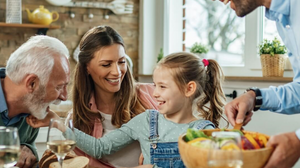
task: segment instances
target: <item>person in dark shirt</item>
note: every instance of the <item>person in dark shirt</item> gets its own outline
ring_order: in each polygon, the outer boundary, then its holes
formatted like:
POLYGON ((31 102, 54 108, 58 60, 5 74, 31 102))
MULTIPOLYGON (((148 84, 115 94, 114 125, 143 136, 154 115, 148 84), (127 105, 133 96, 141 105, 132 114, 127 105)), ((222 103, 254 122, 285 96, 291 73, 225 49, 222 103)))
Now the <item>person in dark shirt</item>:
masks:
POLYGON ((1 69, 0 96, 0 126, 13 127, 17 127, 20 139, 21 149, 19 159, 16 165, 21 168, 30 168, 38 161, 38 157, 35 145, 35 140, 38 134, 39 129, 33 128, 27 124, 26 119, 27 115, 32 115, 40 119, 44 119, 47 115, 49 111, 49 105, 52 103, 57 104, 67 99, 67 92, 66 87, 69 81, 69 64, 68 60, 69 54, 68 50, 64 44, 56 38, 45 36, 33 36, 13 53, 11 55, 7 62, 6 70, 1 69))

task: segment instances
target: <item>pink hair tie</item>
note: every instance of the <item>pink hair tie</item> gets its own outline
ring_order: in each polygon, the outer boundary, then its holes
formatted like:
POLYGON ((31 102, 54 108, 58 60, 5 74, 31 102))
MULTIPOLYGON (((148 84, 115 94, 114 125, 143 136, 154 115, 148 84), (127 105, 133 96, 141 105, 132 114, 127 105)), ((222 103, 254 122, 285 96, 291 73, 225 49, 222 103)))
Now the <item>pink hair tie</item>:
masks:
POLYGON ((209 61, 206 59, 202 59, 202 61, 205 67, 209 65, 209 61))

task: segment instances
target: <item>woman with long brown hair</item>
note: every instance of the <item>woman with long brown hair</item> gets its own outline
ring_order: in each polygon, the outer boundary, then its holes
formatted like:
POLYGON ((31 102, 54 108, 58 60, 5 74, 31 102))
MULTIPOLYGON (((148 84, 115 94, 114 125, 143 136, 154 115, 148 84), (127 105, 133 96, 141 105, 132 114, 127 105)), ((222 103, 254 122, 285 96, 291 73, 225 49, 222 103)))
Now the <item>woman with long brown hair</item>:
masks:
MULTIPOLYGON (((84 132, 97 138, 101 137, 113 130, 119 128, 124 124, 137 115, 145 111, 145 109, 157 109, 157 105, 152 95, 154 88, 154 84, 140 84, 135 82, 127 64, 124 43, 122 38, 115 30, 108 26, 99 26, 91 29, 85 34, 81 40, 77 66, 75 71, 73 91, 72 90, 73 107, 72 111, 68 116, 73 118, 74 127, 84 132)), ((75 151, 77 155, 83 155, 89 157, 90 161, 89 165, 96 167, 132 167, 138 165, 138 158, 141 153, 138 142, 134 142, 126 148, 111 155, 105 156, 98 160, 93 158, 76 148, 75 151)))

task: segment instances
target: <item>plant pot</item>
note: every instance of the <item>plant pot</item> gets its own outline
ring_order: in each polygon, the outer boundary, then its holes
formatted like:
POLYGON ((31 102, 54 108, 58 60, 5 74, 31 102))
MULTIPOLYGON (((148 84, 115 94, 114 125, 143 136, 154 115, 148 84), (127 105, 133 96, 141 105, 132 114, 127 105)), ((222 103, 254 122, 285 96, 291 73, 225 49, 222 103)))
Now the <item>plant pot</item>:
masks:
POLYGON ((264 54, 260 55, 260 57, 261 62, 262 70, 263 77, 283 77, 284 70, 285 64, 285 63, 287 56, 283 54, 276 54, 273 56, 272 56, 269 54, 264 54))

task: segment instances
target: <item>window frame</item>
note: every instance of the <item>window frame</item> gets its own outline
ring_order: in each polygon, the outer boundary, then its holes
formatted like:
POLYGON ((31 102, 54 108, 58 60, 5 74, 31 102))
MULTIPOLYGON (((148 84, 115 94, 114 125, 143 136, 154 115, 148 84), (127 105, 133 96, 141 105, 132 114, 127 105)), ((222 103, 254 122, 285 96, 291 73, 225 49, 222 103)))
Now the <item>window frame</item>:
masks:
MULTIPOLYGON (((164 54, 165 55, 175 52, 183 51, 183 35, 184 37, 183 25, 184 17, 183 19, 184 1, 160 0, 140 0, 140 28, 139 51, 139 75, 151 75, 155 65, 160 48, 163 48, 164 54)), ((244 56, 246 64, 238 66, 222 66, 225 76, 262 76, 258 46, 263 38, 263 28, 264 8, 260 7, 245 17, 245 52, 244 56)), ((293 71, 285 71, 285 77, 293 77, 293 71)))

